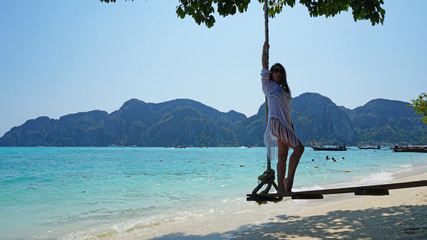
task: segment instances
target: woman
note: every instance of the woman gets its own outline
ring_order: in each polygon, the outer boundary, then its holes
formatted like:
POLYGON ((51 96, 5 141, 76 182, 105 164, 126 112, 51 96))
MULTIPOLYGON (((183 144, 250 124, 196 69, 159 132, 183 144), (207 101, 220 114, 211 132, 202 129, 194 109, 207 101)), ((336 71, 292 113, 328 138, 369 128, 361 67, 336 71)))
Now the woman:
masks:
POLYGON ((291 92, 287 82, 285 68, 280 64, 275 64, 268 71, 268 43, 264 43, 262 58, 262 70, 261 74, 262 80, 262 90, 267 98, 268 110, 269 108, 267 126, 264 136, 264 142, 267 148, 267 156, 271 161, 274 156, 273 147, 278 147, 277 179, 278 181, 278 193, 291 192, 293 184, 295 172, 300 159, 304 151, 304 147, 299 138, 295 135, 294 128, 291 117, 291 92), (289 148, 293 148, 293 152, 290 157, 289 162, 288 176, 285 179, 286 169, 286 164, 289 148))

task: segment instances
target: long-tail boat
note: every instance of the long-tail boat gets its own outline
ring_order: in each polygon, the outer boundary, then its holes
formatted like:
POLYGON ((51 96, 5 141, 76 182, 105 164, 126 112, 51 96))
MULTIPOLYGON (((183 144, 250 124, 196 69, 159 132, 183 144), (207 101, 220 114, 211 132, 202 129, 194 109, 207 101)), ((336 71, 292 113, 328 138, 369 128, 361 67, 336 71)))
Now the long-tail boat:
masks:
POLYGON ((395 152, 427 152, 427 145, 421 146, 397 146, 397 145, 391 149, 395 152))
POLYGON ((319 146, 314 144, 310 144, 310 146, 314 149, 312 150, 319 151, 346 151, 347 149, 345 145, 340 146, 336 145, 325 145, 319 146))
POLYGON ((378 146, 358 146, 359 149, 381 149, 380 145, 376 145, 378 146))

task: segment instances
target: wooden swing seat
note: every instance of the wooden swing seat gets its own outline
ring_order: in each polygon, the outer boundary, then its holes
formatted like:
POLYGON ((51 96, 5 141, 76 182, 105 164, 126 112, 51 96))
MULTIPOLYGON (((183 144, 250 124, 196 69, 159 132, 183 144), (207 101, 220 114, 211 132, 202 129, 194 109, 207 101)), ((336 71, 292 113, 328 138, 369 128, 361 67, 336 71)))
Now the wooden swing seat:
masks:
POLYGON ((397 183, 376 185, 361 186, 330 189, 314 190, 295 192, 280 194, 275 193, 271 193, 265 194, 266 193, 254 194, 247 194, 247 201, 256 201, 260 202, 269 201, 274 201, 276 202, 281 200, 285 197, 290 197, 293 199, 323 199, 323 195, 332 194, 353 193, 356 195, 374 195, 378 196, 385 195, 389 195, 389 190, 406 188, 419 187, 427 186, 427 180, 420 180, 422 181, 417 181, 397 183))

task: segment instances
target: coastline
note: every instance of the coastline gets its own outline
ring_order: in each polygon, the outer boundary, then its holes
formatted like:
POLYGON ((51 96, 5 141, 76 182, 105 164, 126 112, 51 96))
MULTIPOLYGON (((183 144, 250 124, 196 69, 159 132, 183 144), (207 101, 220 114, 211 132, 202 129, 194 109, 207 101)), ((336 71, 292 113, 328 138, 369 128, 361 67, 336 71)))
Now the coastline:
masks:
MULTIPOLYGON (((252 202, 242 202, 237 209, 232 211, 211 209, 205 213, 173 218, 146 226, 141 226, 121 232, 97 236, 101 239, 235 239, 286 239, 290 238, 307 239, 341 238, 354 239, 380 239, 386 236, 390 239, 427 239, 427 187, 417 187, 404 189, 390 190, 390 196, 356 196, 352 194, 325 195, 323 200, 295 200, 285 199, 278 203, 271 203, 260 206, 252 202)), ((418 166, 418 167, 395 173, 392 183, 422 180, 427 180, 427 166, 418 166)))

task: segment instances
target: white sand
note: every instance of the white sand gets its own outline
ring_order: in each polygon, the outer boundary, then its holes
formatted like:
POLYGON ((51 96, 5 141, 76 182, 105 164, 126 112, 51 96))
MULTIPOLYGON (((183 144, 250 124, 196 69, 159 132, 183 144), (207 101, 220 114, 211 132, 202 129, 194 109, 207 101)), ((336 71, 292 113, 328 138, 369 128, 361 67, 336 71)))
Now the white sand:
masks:
MULTIPOLYGON (((427 187, 418 187, 405 189, 391 190, 389 196, 356 196, 352 194, 326 195, 324 200, 293 200, 287 199, 277 203, 271 203, 259 206, 255 203, 243 202, 240 210, 217 212, 168 221, 154 225, 137 228, 124 232, 102 237, 108 239, 323 239, 327 238, 336 239, 427 239, 427 187)), ((406 175, 416 173, 420 175, 401 178, 394 182, 400 182, 422 180, 427 180, 427 174, 425 168, 417 171, 407 172, 406 175)))

